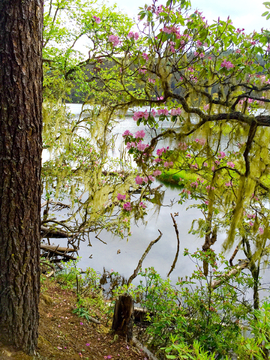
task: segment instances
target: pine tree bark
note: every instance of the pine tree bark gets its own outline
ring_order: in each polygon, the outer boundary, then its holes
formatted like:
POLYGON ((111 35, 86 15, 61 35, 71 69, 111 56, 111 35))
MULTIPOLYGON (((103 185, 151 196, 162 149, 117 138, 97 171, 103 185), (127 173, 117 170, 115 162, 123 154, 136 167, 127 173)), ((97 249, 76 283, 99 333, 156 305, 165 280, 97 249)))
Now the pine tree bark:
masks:
POLYGON ((42 127, 42 50, 43 0, 0 0, 0 338, 2 342, 12 345, 30 354, 34 353, 37 344, 38 330, 38 307, 40 286, 39 279, 40 206, 41 186, 40 180, 42 143, 41 135, 42 127))

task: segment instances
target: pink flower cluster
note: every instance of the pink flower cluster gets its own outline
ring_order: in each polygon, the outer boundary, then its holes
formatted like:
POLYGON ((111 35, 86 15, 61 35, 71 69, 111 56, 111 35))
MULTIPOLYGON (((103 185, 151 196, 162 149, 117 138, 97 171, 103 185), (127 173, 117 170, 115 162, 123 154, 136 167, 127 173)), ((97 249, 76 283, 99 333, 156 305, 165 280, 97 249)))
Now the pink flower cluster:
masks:
POLYGON ((154 181, 154 177, 150 175, 143 178, 138 175, 137 175, 135 179, 135 181, 137 185, 141 185, 145 183, 145 184, 149 182, 150 181, 154 181))
POLYGON ((236 167, 234 166, 236 165, 232 162, 227 162, 227 166, 228 166, 232 168, 236 167))
POLYGON ((233 68, 234 67, 234 63, 233 65, 230 61, 223 60, 222 64, 221 62, 221 67, 225 67, 227 69, 233 68))
POLYGON ((158 115, 163 115, 168 116, 169 113, 167 109, 158 109, 157 113, 158 111, 158 115))
POLYGON ((185 142, 180 142, 178 145, 178 147, 181 148, 179 149, 183 151, 187 150, 188 146, 185 142))
POLYGON ((127 211, 131 211, 132 210, 131 203, 129 202, 127 202, 123 204, 123 209, 127 211))
POLYGON ((153 176, 156 176, 154 177, 161 175, 162 172, 160 170, 156 170, 153 172, 153 176))
POLYGON ((118 39, 118 36, 114 35, 110 35, 108 38, 109 42, 111 42, 114 48, 116 46, 120 43, 119 37, 118 39))
POLYGON ((144 66, 137 71, 140 73, 145 74, 147 70, 144 66))
POLYGON ((97 24, 98 24, 102 21, 101 20, 99 17, 93 16, 94 19, 97 24))
POLYGON ((218 156, 218 158, 222 159, 226 156, 225 152, 223 152, 221 151, 218 156))
POLYGON ((206 142, 206 140, 202 138, 197 138, 196 137, 195 142, 202 146, 204 146, 206 142))
POLYGON ((130 39, 134 38, 134 40, 138 40, 139 36, 139 34, 137 32, 133 33, 134 32, 130 32, 129 31, 128 36, 130 39))
POLYGON ((123 134, 122 136, 124 137, 129 136, 133 136, 133 134, 128 130, 126 130, 123 134))
POLYGON ((149 114, 146 109, 143 113, 143 111, 139 111, 135 112, 133 116, 133 120, 136 121, 140 119, 141 118, 145 118, 145 120, 147 120, 149 116, 149 114))
POLYGON ((127 195, 121 195, 120 192, 117 196, 117 198, 119 201, 124 200, 125 200, 126 196, 127 195))
POLYGON ((145 134, 144 130, 139 130, 141 131, 137 131, 135 134, 135 138, 144 138, 145 134))
POLYGON ((148 145, 143 143, 140 141, 137 145, 137 149, 142 152, 148 147, 148 145))
POLYGON ((146 205, 142 202, 140 202, 139 205, 140 206, 143 208, 146 208, 146 205))
POLYGON ((142 57, 147 61, 149 59, 147 54, 146 53, 142 53, 142 57))
POLYGON ((163 148, 157 149, 157 155, 160 156, 161 156, 163 152, 165 153, 169 148, 168 146, 166 150, 163 146, 163 148))
POLYGON ((179 108, 176 109, 176 108, 172 109, 171 110, 171 114, 172 116, 176 116, 181 114, 182 110, 179 108))

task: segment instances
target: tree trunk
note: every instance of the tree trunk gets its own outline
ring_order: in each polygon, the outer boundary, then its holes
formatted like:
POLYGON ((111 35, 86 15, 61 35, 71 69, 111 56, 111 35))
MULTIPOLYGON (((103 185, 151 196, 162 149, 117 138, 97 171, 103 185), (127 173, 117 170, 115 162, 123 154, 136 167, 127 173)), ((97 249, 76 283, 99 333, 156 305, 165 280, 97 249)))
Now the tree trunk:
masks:
POLYGON ((42 143, 41 135, 42 127, 42 34, 43 0, 0 0, 0 175, 0 322, 0 337, 2 342, 12 345, 32 355, 37 344, 38 330, 38 307, 40 286, 39 279, 40 208, 41 186, 40 180, 42 143))

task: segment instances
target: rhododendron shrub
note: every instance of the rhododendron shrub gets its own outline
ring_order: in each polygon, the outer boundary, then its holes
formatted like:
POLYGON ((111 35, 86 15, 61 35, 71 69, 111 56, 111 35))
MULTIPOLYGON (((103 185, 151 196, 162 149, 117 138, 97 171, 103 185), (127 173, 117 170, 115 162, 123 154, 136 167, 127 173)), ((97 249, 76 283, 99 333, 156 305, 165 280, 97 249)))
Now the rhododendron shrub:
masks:
MULTIPOLYGON (((219 237, 219 230, 228 232, 223 248, 229 249, 236 245, 242 248, 250 263, 250 269, 257 280, 261 259, 269 254, 269 211, 265 200, 269 193, 269 163, 270 117, 268 113, 270 81, 269 43, 267 32, 246 34, 244 29, 236 29, 230 18, 225 20, 217 19, 211 26, 200 11, 191 11, 189 1, 179 1, 173 0, 162 6, 155 2, 140 9, 138 27, 140 31, 137 36, 129 34, 119 36, 119 43, 103 56, 114 64, 110 70, 111 81, 100 81, 114 97, 110 104, 113 111, 125 111, 129 109, 134 111, 133 119, 140 125, 147 127, 152 137, 148 143, 141 137, 127 133, 123 134, 127 152, 132 154, 139 168, 139 178, 136 178, 142 188, 151 184, 149 177, 168 169, 193 174, 192 179, 178 184, 182 189, 179 196, 180 203, 190 198, 197 201, 193 204, 202 211, 202 218, 193 222, 192 231, 205 239, 202 247, 205 251, 211 247, 219 237), (161 152, 159 142, 170 139, 168 148, 161 152), (246 213, 255 215, 254 221, 248 220, 246 213)), ((255 295, 254 304, 259 305, 255 295)))

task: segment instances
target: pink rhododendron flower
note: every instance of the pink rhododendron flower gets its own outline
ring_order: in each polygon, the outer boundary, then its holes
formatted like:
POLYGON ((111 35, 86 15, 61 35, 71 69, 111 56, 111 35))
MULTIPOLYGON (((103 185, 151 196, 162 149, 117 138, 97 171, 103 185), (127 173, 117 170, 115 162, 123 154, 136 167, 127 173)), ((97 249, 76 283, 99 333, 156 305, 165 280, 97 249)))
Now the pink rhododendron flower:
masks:
POLYGON ((204 167, 208 167, 208 163, 206 162, 204 162, 203 165, 204 167))
POLYGON ((136 146, 136 143, 134 142, 127 142, 126 146, 128 150, 131 149, 131 148, 136 146))
POLYGON ((122 195, 119 193, 118 192, 117 198, 119 201, 124 200, 125 200, 126 196, 127 195, 122 195))
POLYGON ((151 112, 153 117, 157 116, 156 115, 156 113, 155 109, 152 109, 151 112))
POLYGON ((193 168, 197 170, 198 169, 198 165, 196 164, 192 164, 191 163, 190 168, 193 168))
POLYGON ((251 220, 249 223, 250 226, 253 226, 254 224, 251 220))
POLYGON ((123 209, 127 211, 131 211, 131 203, 129 202, 123 204, 123 209))
POLYGON ((148 183, 149 178, 148 177, 144 177, 143 180, 145 183, 148 183))
POLYGON ((205 105, 204 106, 204 110, 207 111, 209 109, 210 105, 211 104, 207 104, 205 105))
POLYGON ((147 70, 144 66, 137 71, 140 73, 145 74, 147 70))
POLYGON ((133 117, 134 121, 136 121, 140 119, 141 118, 145 118, 143 119, 147 120, 149 116, 149 114, 146 109, 143 113, 143 111, 138 111, 134 113, 133 117))
POLYGON ((230 61, 223 60, 222 64, 221 62, 221 67, 226 67, 226 69, 229 69, 234 67, 234 63, 233 65, 230 61))
POLYGON ((234 166, 236 165, 232 162, 227 162, 227 166, 228 166, 232 168, 236 167, 234 166))
POLYGON ((136 184, 141 185, 143 184, 143 178, 138 175, 137 175, 135 179, 136 184))
POLYGON ((226 182, 225 185, 227 187, 231 187, 232 186, 232 182, 230 181, 231 182, 226 182))
POLYGON ((206 140, 205 139, 201 139, 197 138, 196 137, 195 142, 203 146, 205 144, 206 140))
POLYGON ((151 83, 155 84, 153 83, 155 83, 155 79, 148 78, 148 82, 151 83))
POLYGON ((163 151, 165 154, 166 150, 163 146, 163 148, 157 149, 156 153, 157 153, 158 156, 162 155, 163 151))
POLYGON ((222 152, 222 150, 218 156, 221 160, 222 159, 226 156, 225 152, 222 152))
POLYGON ((158 176, 161 175, 162 172, 159 170, 155 170, 153 173, 154 176, 158 176))
POLYGON ((94 18, 96 23, 99 24, 101 21, 102 20, 98 17, 94 16, 92 17, 94 18))
POLYGON ((148 145, 143 143, 140 141, 137 145, 137 149, 140 151, 144 151, 148 146, 148 145))
POLYGON ((182 111, 180 108, 176 108, 178 109, 171 109, 171 115, 174 116, 180 115, 182 111))
POLYGON ((122 136, 124 137, 129 136, 133 136, 133 134, 128 130, 126 130, 123 134, 122 136))
POLYGON ((264 229, 261 227, 260 226, 258 230, 261 235, 264 233, 264 229))
POLYGON ((146 61, 150 59, 149 58, 147 54, 145 53, 142 54, 143 57, 146 61))
POLYGON ((133 38, 136 40, 138 40, 139 36, 140 35, 136 32, 137 33, 130 32, 129 31, 128 36, 130 39, 133 38))
POLYGON ((159 115, 163 115, 168 116, 169 113, 167 109, 158 109, 158 111, 157 111, 159 115))
POLYGON ((180 142, 178 145, 179 148, 183 151, 185 151, 187 149, 188 145, 184 142, 180 142))
POLYGON ((143 208, 146 208, 146 205, 142 202, 140 202, 139 205, 140 206, 143 208))
POLYGON ((141 131, 137 131, 135 134, 135 138, 144 138, 145 134, 144 130, 139 130, 141 131))
POLYGON ((117 37, 119 36, 114 35, 110 35, 108 38, 109 42, 111 42, 114 47, 118 45, 120 42, 119 38, 117 37))

